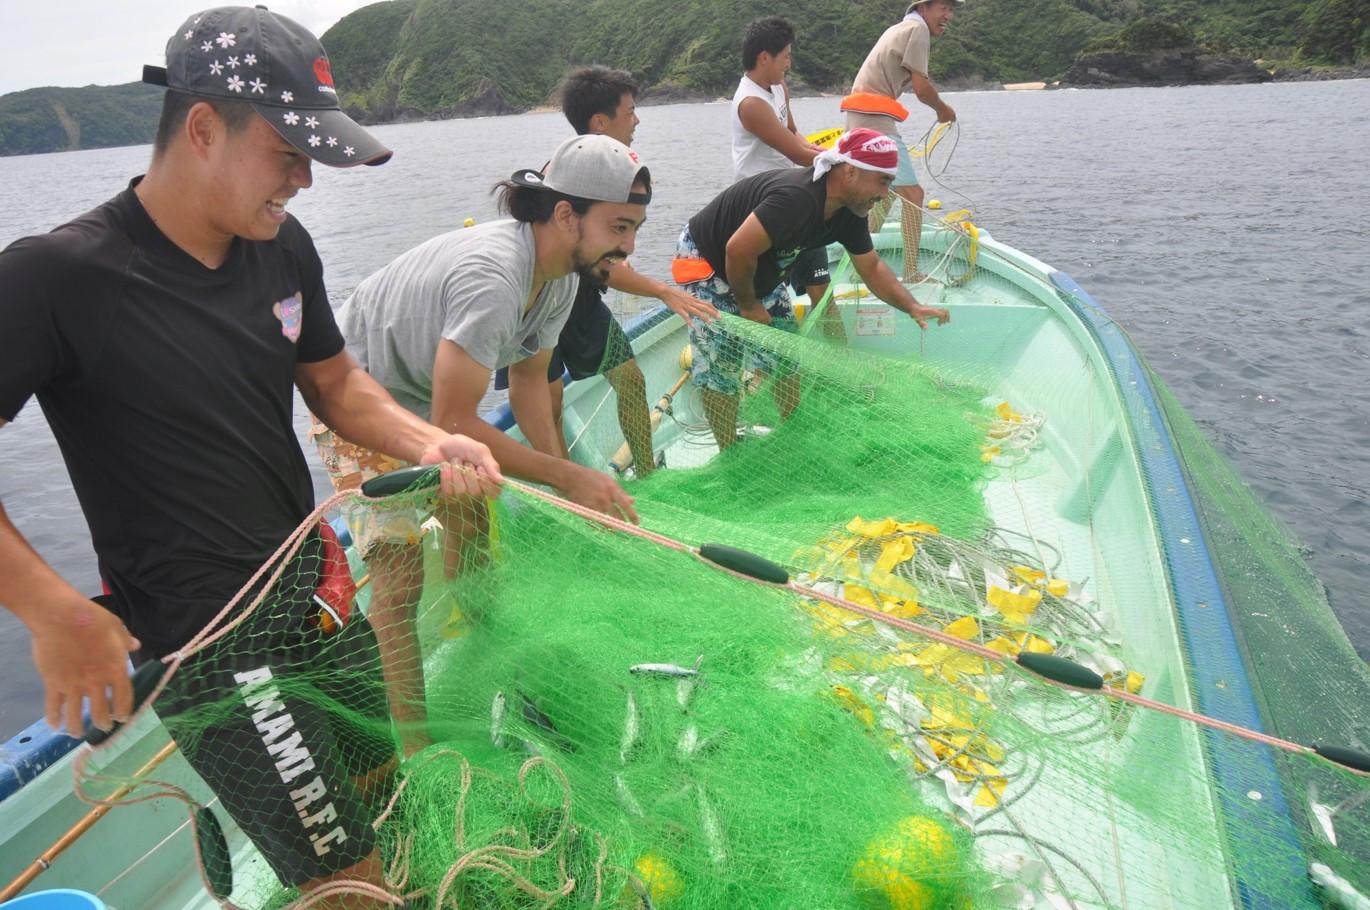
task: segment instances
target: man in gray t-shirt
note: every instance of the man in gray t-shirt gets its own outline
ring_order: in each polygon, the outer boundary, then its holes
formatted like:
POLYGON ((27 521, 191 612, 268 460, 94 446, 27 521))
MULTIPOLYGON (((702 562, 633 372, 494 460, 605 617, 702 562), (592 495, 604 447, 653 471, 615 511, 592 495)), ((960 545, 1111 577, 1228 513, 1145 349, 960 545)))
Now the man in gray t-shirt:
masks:
MULTIPOLYGON (((650 174, 630 148, 606 136, 577 136, 560 145, 543 171, 523 170, 499 185, 501 207, 512 219, 441 235, 404 254, 362 282, 343 307, 339 321, 352 357, 403 405, 452 433, 454 427, 489 446, 506 475, 548 485, 581 505, 636 522, 633 501, 612 477, 567 460, 557 442, 546 371, 581 280, 605 281, 610 268, 630 255, 651 194, 650 174), (496 368, 509 366, 511 394, 528 447, 483 420, 477 411, 496 368)), ((411 504, 344 509, 356 547, 366 561, 372 581, 370 612, 412 617, 422 585, 421 514, 411 504)), ((386 669, 390 710, 408 755, 429 743, 419 644, 411 622, 385 625, 385 646, 398 657, 386 669)), ((444 565, 450 578, 484 562, 489 519, 484 501, 467 498, 434 504, 443 529, 444 565)), ((342 490, 404 465, 346 440, 316 421, 311 431, 336 489, 342 490)), ((481 601, 478 581, 461 593, 481 601)), ((480 609, 463 599, 468 619, 480 609)))
POLYGON ((555 345, 577 291, 579 276, 576 271, 545 281, 535 300, 532 296, 537 249, 533 225, 512 218, 444 233, 406 252, 360 284, 338 314, 349 352, 406 407, 421 416, 430 417, 434 397, 433 376, 439 340, 449 341, 460 347, 477 365, 491 371, 512 365, 555 345))
MULTIPOLYGON (((501 208, 512 218, 441 235, 411 250, 363 281, 343 307, 339 319, 349 350, 361 365, 405 406, 444 427, 456 427, 490 447, 505 474, 551 486, 567 498, 610 515, 637 520, 631 499, 613 478, 560 457, 546 378, 546 369, 582 279, 604 282, 611 267, 629 256, 651 195, 650 175, 635 152, 607 135, 576 136, 560 145, 543 171, 522 170, 499 186, 501 208), (510 398, 529 446, 521 445, 483 420, 477 411, 493 370, 509 367, 510 398)), ((349 445, 345 458, 335 448, 348 445, 322 428, 315 431, 336 486, 359 483, 356 467, 372 460, 349 445)), ((390 540, 390 533, 366 544, 390 540)))

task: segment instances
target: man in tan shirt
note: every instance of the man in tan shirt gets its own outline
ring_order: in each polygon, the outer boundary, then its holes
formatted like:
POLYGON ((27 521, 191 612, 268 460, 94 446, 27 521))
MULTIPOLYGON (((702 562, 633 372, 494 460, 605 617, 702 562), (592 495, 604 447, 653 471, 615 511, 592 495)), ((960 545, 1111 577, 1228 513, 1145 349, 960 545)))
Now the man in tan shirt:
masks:
MULTIPOLYGON (((854 81, 851 95, 844 99, 842 107, 847 113, 847 130, 863 127, 878 130, 895 139, 900 149, 899 167, 892 191, 906 201, 901 211, 905 253, 903 277, 906 281, 922 280, 917 268, 924 196, 910 155, 899 134, 898 125, 909 113, 897 101, 905 91, 912 90, 916 97, 935 112, 940 123, 956 120, 955 111, 944 102, 928 76, 931 37, 942 35, 953 17, 956 0, 919 0, 909 7, 903 20, 883 33, 865 59, 854 81)), ((893 196, 871 211, 869 225, 872 234, 878 232, 893 200, 893 196)))

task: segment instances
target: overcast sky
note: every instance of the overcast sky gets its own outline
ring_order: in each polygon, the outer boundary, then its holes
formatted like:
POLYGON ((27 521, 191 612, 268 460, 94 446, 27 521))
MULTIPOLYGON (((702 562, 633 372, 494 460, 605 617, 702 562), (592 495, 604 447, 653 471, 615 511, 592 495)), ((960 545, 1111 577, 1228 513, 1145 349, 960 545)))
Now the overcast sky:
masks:
MULTIPOLYGON (((119 84, 140 80, 142 64, 163 64, 166 42, 176 28, 193 13, 217 4, 212 0, 0 0, 0 94, 38 86, 81 86, 91 84, 119 84)), ((318 35, 348 13, 375 0, 265 0, 270 9, 298 21, 318 35)))

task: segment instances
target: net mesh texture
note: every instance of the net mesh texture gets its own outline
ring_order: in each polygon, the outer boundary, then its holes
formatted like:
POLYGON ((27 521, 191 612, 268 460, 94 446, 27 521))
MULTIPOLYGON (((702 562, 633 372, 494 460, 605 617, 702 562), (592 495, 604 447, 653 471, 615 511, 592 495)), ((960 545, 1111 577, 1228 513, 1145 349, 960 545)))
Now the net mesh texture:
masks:
MULTIPOLYGON (((217 815, 250 832, 275 872, 244 873, 238 834, 230 903, 253 910, 291 906, 719 908, 1155 908, 1350 906, 1370 889, 1366 778, 1320 758, 1244 738, 1116 695, 1200 711, 1196 664, 1170 600, 1177 569, 1157 554, 1149 519, 1154 508, 1126 422, 1104 413, 1111 381, 1092 360, 1021 363, 1053 321, 1046 307, 1009 301, 1011 264, 982 248, 975 228, 926 212, 918 299, 957 306, 954 324, 999 326, 955 356, 940 350, 937 332, 888 335, 847 262, 794 335, 725 316, 720 329, 745 351, 736 435, 722 452, 700 396, 679 382, 653 412, 651 429, 672 439, 663 469, 624 474, 647 536, 580 515, 565 503, 516 484, 492 502, 441 503, 425 488, 379 500, 344 493, 322 506, 322 523, 347 518, 356 541, 339 572, 337 550, 308 528, 178 664, 151 703, 191 765, 219 776, 217 815), (737 546, 786 568, 788 588, 721 569, 692 550, 709 542, 737 546), (1063 657, 1099 675, 1103 691, 1068 689, 1014 665, 1023 652, 1063 657), (342 879, 320 891, 309 859, 369 870, 370 889, 342 879)), ((1148 375, 1200 516, 1248 678, 1265 733, 1300 743, 1370 746, 1370 682, 1288 534, 1243 484, 1154 375, 1148 375)), ((83 767, 78 786, 89 800, 189 796, 159 781, 105 772, 99 752, 83 767)), ((897 272, 904 266, 897 219, 883 233, 882 255, 897 272)))

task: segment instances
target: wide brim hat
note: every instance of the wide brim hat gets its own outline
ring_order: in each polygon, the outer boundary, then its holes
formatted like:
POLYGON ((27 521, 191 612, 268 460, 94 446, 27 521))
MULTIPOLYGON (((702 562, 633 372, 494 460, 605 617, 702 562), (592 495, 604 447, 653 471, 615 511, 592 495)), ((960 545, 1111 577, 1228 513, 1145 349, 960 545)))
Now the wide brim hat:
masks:
MULTIPOLYGON (((914 2, 910 3, 907 8, 905 14, 906 16, 914 11, 916 7, 928 2, 932 2, 932 0, 914 0, 914 2)), ((964 0, 952 0, 953 3, 958 5, 964 2, 964 0)))

